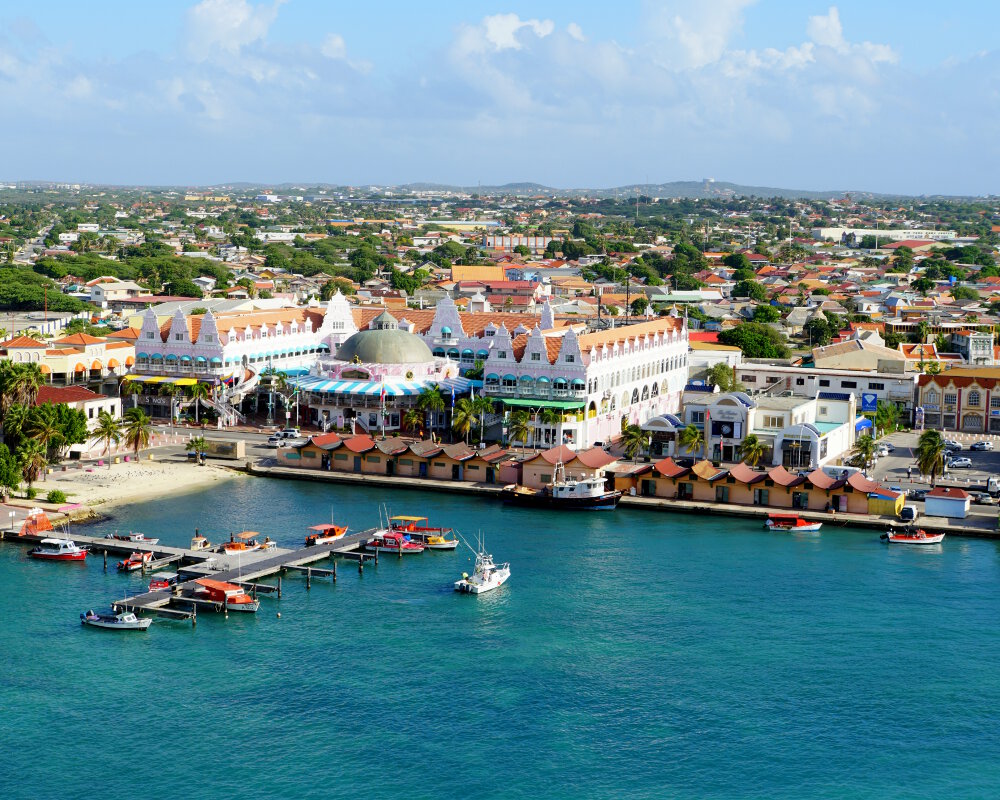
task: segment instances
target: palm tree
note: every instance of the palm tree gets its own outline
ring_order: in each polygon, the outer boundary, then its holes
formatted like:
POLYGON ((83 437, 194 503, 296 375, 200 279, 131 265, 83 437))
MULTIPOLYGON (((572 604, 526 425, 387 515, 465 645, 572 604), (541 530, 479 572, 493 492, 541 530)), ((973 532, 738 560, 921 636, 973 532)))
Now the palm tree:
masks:
POLYGON ((938 431, 928 430, 920 436, 916 453, 917 464, 921 474, 930 475, 932 488, 935 486, 937 476, 944 466, 946 451, 943 438, 938 431))
POLYGON ((434 385, 422 390, 417 400, 417 408, 430 415, 430 422, 429 429, 433 436, 435 415, 445 409, 445 402, 439 387, 434 385))
MULTIPOLYGON (((133 401, 133 407, 138 407, 138 397, 144 388, 142 382, 126 378, 121 385, 120 394, 124 396, 132 395, 133 401)), ((173 386, 173 384, 164 384, 164 386, 173 386)))
POLYGON ((187 444, 188 449, 196 453, 200 453, 205 451, 207 444, 205 437, 201 436, 196 437, 192 437, 187 444))
POLYGON ((456 403, 452 412, 452 429, 461 436, 468 442, 468 436, 473 426, 476 416, 476 412, 472 401, 468 398, 461 398, 456 403))
POLYGON ((522 453, 526 445, 526 441, 530 431, 530 418, 528 413, 524 411, 515 411, 510 416, 508 428, 508 443, 519 441, 522 443, 522 453))
POLYGON ((739 447, 740 458, 751 466, 756 467, 761 458, 765 455, 767 447, 755 434, 748 434, 739 447))
POLYGON ((485 415, 488 413, 492 414, 494 410, 494 404, 493 400, 487 397, 481 395, 472 401, 476 412, 479 418, 479 430, 478 434, 480 442, 484 439, 485 431, 485 415))
POLYGON ((26 405, 19 403, 14 403, 7 408, 3 416, 3 429, 5 441, 9 447, 14 448, 23 435, 27 422, 29 409, 26 405))
POLYGON ((47 463, 41 442, 31 439, 27 439, 18 447, 17 457, 21 467, 22 476, 29 486, 37 480, 40 474, 44 474, 44 470, 47 463))
POLYGON ((16 364, 3 360, 0 364, 0 411, 5 415, 12 404, 19 403, 29 407, 33 405, 39 390, 44 381, 38 364, 16 364))
POLYGON ((408 430, 412 433, 420 429, 424 421, 425 417, 423 412, 416 408, 409 408, 403 415, 402 421, 404 428, 408 430))
POLYGON ((29 431, 30 438, 40 444, 46 457, 49 458, 54 444, 57 446, 63 441, 63 434, 59 427, 55 424, 53 420, 44 416, 40 416, 36 419, 32 421, 29 431))
POLYGON ((878 446, 873 437, 869 434, 864 434, 857 439, 852 452, 862 458, 863 467, 863 472, 867 477, 867 470, 873 461, 877 452, 878 446))
POLYGON ((639 453, 648 445, 649 433, 643 430, 637 425, 628 425, 623 432, 622 437, 625 455, 636 461, 639 453))
POLYGON ((189 387, 188 394, 195 401, 196 417, 196 425, 199 420, 199 408, 202 401, 207 400, 210 394, 209 388, 206 383, 198 382, 189 387))
MULTIPOLYGON (((105 444, 102 453, 106 456, 109 456, 113 445, 119 445, 122 438, 122 426, 121 422, 106 411, 103 410, 99 412, 97 424, 92 434, 92 440, 105 444)), ((109 457, 108 464, 108 469, 111 466, 109 457)))
POLYGON ((693 424, 688 424, 680 433, 678 437, 679 444, 684 447, 688 453, 692 453, 701 448, 704 443, 704 435, 701 429, 693 424))
POLYGON ((139 450, 149 446, 152 428, 150 417, 142 409, 132 408, 127 411, 124 416, 124 439, 127 447, 133 450, 134 455, 137 459, 139 450))
POLYGON ((558 410, 551 408, 543 408, 539 414, 539 420, 542 425, 556 428, 552 444, 555 446, 559 444, 558 427, 562 420, 562 414, 558 410))

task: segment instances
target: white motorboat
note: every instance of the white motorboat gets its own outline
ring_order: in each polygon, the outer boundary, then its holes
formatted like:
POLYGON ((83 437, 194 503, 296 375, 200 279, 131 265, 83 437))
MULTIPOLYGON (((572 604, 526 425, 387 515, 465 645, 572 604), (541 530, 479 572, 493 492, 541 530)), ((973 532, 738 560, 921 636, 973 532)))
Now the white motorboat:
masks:
POLYGON ((118 534, 117 532, 113 534, 106 534, 104 538, 107 539, 152 545, 158 544, 159 538, 149 538, 140 532, 130 532, 127 534, 118 534))
POLYGON ((497 588, 507 581, 510 576, 510 568, 509 563, 495 564, 491 555, 482 550, 477 555, 474 571, 471 575, 464 573, 462 578, 454 583, 454 589, 459 592, 477 594, 484 593, 497 588))
POLYGON ((889 530, 880 537, 884 541, 889 543, 919 545, 933 545, 940 544, 945 537, 945 533, 930 534, 922 529, 906 529, 899 531, 889 530))
POLYGON ((132 611, 119 611, 111 609, 98 612, 91 610, 80 614, 81 624, 93 627, 111 630, 134 630, 145 631, 151 624, 152 620, 138 618, 132 611))

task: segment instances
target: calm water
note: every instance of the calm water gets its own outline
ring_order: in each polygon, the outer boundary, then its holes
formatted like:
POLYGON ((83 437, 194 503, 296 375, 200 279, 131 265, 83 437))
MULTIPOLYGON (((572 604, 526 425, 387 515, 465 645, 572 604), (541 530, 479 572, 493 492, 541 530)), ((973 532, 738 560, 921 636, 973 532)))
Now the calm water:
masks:
MULTIPOLYGON (((953 540, 928 551, 886 547, 873 532, 838 529, 801 537, 767 533, 748 521, 632 511, 569 515, 505 509, 493 501, 438 493, 400 492, 392 496, 392 513, 423 513, 472 535, 481 527, 495 556, 512 562, 512 581, 490 597, 456 596, 449 587, 468 565, 468 551, 383 559, 359 578, 355 566, 342 562, 338 585, 288 576, 283 599, 264 598, 259 615, 200 616, 198 625, 157 621, 144 636, 81 630, 77 614, 141 586, 144 579, 103 572, 98 558, 83 566, 30 563, 22 547, 0 544, 0 712, 0 798, 265 797, 269 798, 386 797, 842 798, 995 797, 1000 793, 1000 634, 1000 553, 993 543, 953 540)), ((380 491, 247 479, 175 502, 150 503, 121 512, 105 529, 134 528, 173 544, 185 544, 197 524, 216 542, 229 530, 257 529, 284 544, 300 543, 306 526, 335 517, 358 529, 376 522, 380 491)))

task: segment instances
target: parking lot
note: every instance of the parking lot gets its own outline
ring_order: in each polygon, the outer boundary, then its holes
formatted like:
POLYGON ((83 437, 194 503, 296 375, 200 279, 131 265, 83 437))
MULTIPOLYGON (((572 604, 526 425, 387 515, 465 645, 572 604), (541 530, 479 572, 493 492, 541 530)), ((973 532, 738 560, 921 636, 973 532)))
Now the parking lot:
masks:
MULTIPOLYGON (((946 433, 943 438, 956 441, 964 449, 952 455, 959 457, 968 457, 972 463, 971 468, 947 469, 938 479, 938 485, 959 486, 973 492, 985 491, 987 479, 991 476, 1000 474, 1000 436, 946 433), (970 451, 969 446, 976 441, 991 441, 994 445, 994 451, 970 451)), ((890 443, 895 450, 887 456, 880 457, 869 473, 871 477, 887 486, 900 488, 907 491, 930 488, 929 477, 920 475, 915 462, 915 454, 919 436, 917 432, 903 432, 892 434, 879 440, 890 443), (906 476, 910 467, 910 479, 906 476)), ((996 505, 986 505, 973 502, 969 514, 997 518, 998 510, 996 505)), ((923 503, 908 498, 906 502, 917 506, 919 512, 923 514, 923 503)))

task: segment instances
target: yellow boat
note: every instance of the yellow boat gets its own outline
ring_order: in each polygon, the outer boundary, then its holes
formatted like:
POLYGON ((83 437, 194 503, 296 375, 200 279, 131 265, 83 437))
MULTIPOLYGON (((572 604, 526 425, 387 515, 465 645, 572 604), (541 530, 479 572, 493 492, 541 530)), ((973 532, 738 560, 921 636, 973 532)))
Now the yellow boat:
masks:
POLYGON ((452 528, 435 527, 429 526, 427 517, 417 516, 398 515, 390 518, 389 522, 391 531, 402 533, 423 543, 427 549, 442 550, 453 550, 457 548, 458 539, 451 539, 447 536, 452 533, 452 528))

